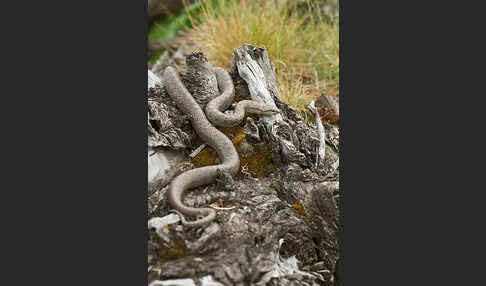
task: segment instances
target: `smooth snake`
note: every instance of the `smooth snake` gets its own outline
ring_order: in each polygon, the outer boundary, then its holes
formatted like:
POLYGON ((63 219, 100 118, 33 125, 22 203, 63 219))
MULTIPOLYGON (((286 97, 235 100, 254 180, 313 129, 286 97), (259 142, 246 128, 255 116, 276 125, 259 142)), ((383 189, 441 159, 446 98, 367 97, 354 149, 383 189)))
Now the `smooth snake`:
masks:
POLYGON ((231 140, 214 126, 231 127, 239 125, 242 121, 246 112, 264 115, 269 115, 279 113, 278 109, 263 103, 249 100, 243 100, 237 103, 233 113, 228 114, 222 113, 232 104, 234 96, 234 88, 232 80, 227 71, 218 67, 213 68, 218 84, 220 95, 211 100, 206 106, 205 113, 185 87, 175 69, 169 66, 165 71, 162 78, 163 84, 166 88, 169 95, 183 113, 189 116, 193 128, 202 140, 216 151, 222 163, 216 165, 201 167, 184 172, 175 178, 170 184, 168 194, 169 201, 175 212, 179 214, 182 224, 186 226, 198 226, 206 224, 214 220, 216 216, 215 210, 211 208, 199 208, 189 207, 183 204, 182 197, 184 191, 214 182, 220 171, 227 172, 233 176, 237 174, 240 166, 239 156, 231 140), (195 221, 186 221, 183 215, 192 216, 205 216, 195 221))

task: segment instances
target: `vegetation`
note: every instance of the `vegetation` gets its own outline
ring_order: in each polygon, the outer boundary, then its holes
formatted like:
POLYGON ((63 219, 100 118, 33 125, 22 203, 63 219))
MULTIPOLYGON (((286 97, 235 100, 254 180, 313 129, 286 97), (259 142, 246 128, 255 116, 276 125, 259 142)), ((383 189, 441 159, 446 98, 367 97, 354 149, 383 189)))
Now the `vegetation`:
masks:
POLYGON ((184 12, 157 25, 148 38, 152 40, 163 37, 173 37, 176 30, 186 27, 189 29, 188 37, 199 45, 203 53, 214 66, 229 67, 233 50, 246 43, 258 46, 265 46, 271 59, 275 65, 281 98, 290 105, 299 110, 304 110, 310 101, 324 92, 337 98, 339 90, 339 37, 338 22, 322 16, 318 13, 314 13, 317 1, 269 1, 203 0, 185 8, 184 12), (276 6, 276 2, 287 2, 276 6))

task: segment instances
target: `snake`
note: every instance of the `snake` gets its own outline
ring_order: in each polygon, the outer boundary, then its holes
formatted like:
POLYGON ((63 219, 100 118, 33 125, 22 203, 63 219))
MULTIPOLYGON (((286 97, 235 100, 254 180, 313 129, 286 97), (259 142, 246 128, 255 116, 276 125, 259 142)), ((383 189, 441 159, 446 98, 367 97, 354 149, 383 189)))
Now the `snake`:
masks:
POLYGON ((231 140, 214 126, 228 127, 237 125, 242 122, 246 112, 264 115, 272 115, 280 112, 276 107, 250 100, 242 100, 237 103, 232 114, 223 113, 232 103, 234 96, 234 86, 231 77, 227 71, 218 67, 213 68, 216 77, 220 95, 211 100, 207 105, 204 112, 182 82, 178 73, 171 65, 165 69, 162 77, 162 81, 170 97, 181 111, 188 116, 192 126, 196 133, 206 144, 214 149, 221 160, 220 164, 197 168, 186 171, 174 178, 169 187, 168 194, 169 202, 173 209, 172 211, 179 215, 184 226, 199 226, 209 223, 215 219, 217 213, 211 208, 197 208, 186 206, 182 201, 182 195, 186 190, 209 184, 215 181, 220 171, 229 173, 233 176, 237 174, 240 166, 239 156, 231 140), (194 221, 187 221, 183 215, 201 217, 194 221))

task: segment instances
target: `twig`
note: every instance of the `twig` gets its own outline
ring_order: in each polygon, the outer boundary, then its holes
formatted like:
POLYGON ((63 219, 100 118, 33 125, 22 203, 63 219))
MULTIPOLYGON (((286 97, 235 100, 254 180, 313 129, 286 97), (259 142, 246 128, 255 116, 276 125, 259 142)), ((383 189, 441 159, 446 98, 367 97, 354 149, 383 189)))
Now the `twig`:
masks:
POLYGON ((216 206, 216 203, 214 203, 209 206, 212 208, 218 210, 229 210, 237 208, 235 207, 237 206, 227 207, 220 207, 216 206))
POLYGON ((248 163, 247 163, 241 167, 241 171, 240 172, 245 175, 249 177, 253 176, 252 175, 252 174, 248 172, 248 163))
POLYGON ((234 213, 232 213, 228 221, 228 223, 230 223, 236 214, 234 213))
POLYGON ((194 159, 207 145, 204 143, 202 144, 192 152, 189 156, 191 159, 194 159))

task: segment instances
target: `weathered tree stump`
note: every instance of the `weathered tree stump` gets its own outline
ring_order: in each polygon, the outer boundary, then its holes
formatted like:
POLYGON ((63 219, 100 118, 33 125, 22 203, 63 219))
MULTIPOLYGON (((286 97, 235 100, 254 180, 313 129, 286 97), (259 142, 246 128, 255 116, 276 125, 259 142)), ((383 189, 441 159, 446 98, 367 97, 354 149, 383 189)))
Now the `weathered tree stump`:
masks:
MULTIPOLYGON (((210 224, 199 228, 184 228, 174 214, 169 214, 170 207, 167 198, 167 178, 151 185, 149 200, 149 281, 155 285, 170 285, 169 280, 180 285, 334 285, 335 279, 334 272, 339 256, 338 238, 339 212, 339 171, 336 166, 339 143, 337 129, 327 124, 322 124, 325 131, 323 137, 315 125, 308 123, 294 110, 280 100, 274 68, 264 47, 260 48, 249 45, 245 45, 234 51, 231 72, 238 98, 246 98, 275 105, 283 112, 278 115, 261 117, 249 115, 242 124, 234 128, 220 128, 236 145, 242 165, 234 180, 232 190, 226 190, 223 184, 215 183, 187 191, 184 197, 184 203, 189 206, 202 207, 212 206, 218 213, 216 220, 210 224), (319 147, 323 139, 325 148, 325 158, 319 158, 319 147)), ((160 151, 179 148, 196 167, 206 164, 212 164, 220 159, 207 147, 192 157, 186 155, 201 145, 184 116, 175 106, 156 77, 148 82, 154 85, 149 91, 149 126, 166 141, 151 139, 155 149, 160 151), (185 134, 191 139, 186 142, 181 134, 185 134)), ((183 77, 186 87, 190 88, 202 107, 214 94, 210 65, 201 53, 187 57, 188 68, 183 77)))

